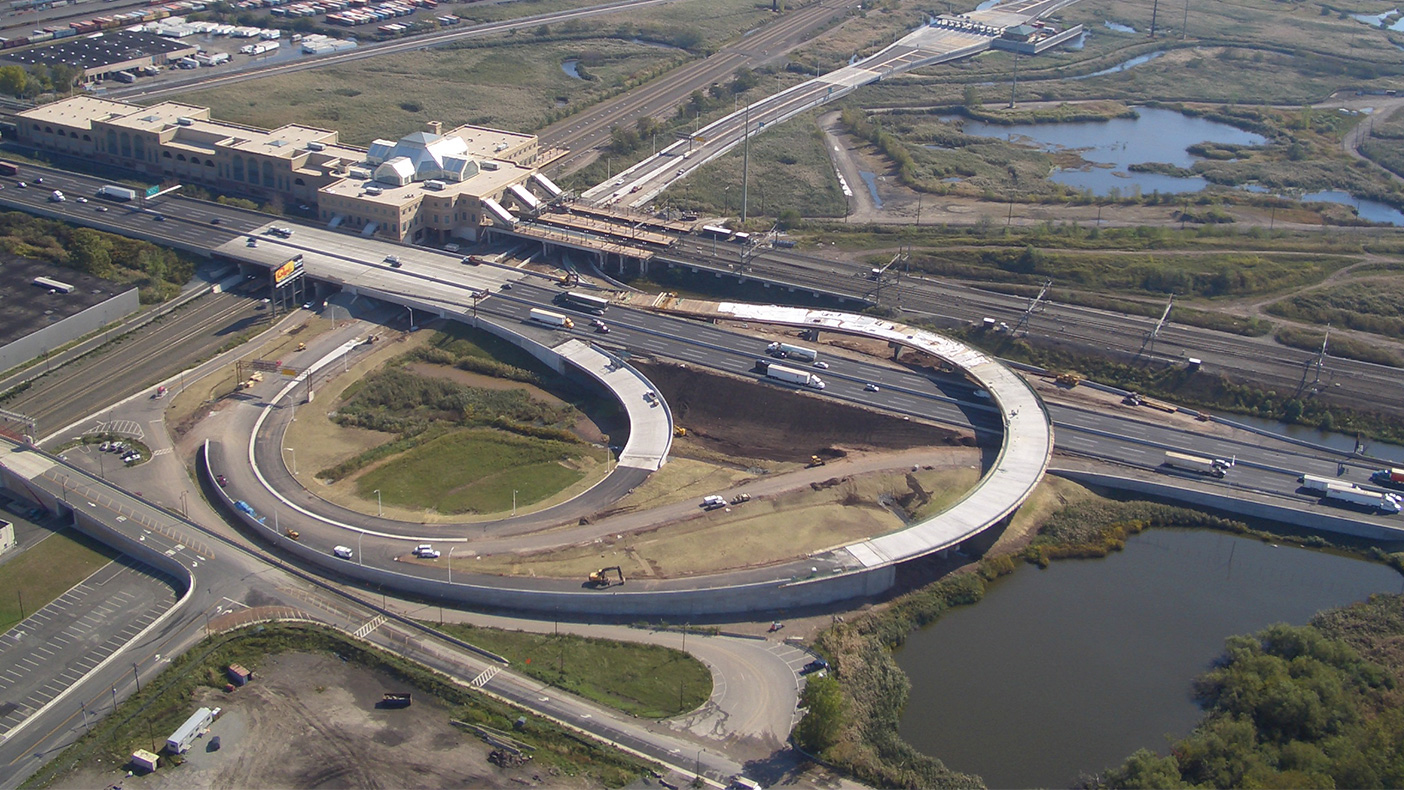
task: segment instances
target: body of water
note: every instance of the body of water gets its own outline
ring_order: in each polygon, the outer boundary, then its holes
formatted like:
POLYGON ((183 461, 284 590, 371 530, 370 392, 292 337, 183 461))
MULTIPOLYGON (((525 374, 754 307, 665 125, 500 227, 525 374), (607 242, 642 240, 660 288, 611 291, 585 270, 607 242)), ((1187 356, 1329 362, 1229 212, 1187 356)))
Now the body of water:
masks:
POLYGON ((1089 74, 1069 77, 1070 80, 1083 80, 1115 73, 1119 73, 1151 61, 1164 55, 1165 51, 1156 51, 1135 57, 1111 67, 1089 74))
POLYGON ((575 79, 580 80, 584 79, 579 73, 578 69, 579 59, 567 59, 561 62, 561 68, 566 75, 575 79))
POLYGON ((874 201, 876 208, 881 209, 884 204, 878 193, 875 173, 867 171, 859 171, 860 176, 865 183, 872 199, 874 201))
MULTIPOLYGON (((1323 431, 1309 426, 1285 424, 1277 421, 1242 415, 1232 415, 1224 414, 1222 418, 1272 433, 1330 448, 1349 454, 1355 450, 1356 437, 1340 433, 1323 431)), ((1366 441, 1365 454, 1404 466, 1404 447, 1384 442, 1366 441)))
POLYGON ((1096 771, 1118 764, 1142 746, 1165 753, 1169 738, 1184 737, 1203 715, 1192 697, 1192 681, 1221 656, 1225 637, 1253 632, 1278 621, 1304 625, 1315 612, 1360 600, 1375 592, 1402 592, 1401 577, 1385 566, 1323 552, 1284 547, 1213 531, 1156 529, 1128 539, 1125 550, 1102 560, 1058 561, 1042 572, 1028 566, 994 584, 980 604, 954 609, 935 624, 911 636, 896 657, 913 684, 900 735, 954 770, 981 775, 989 787, 1066 787, 1082 771, 1096 771))
POLYGON ((1135 28, 1127 25, 1110 21, 1104 21, 1104 26, 1109 29, 1117 32, 1128 33, 1133 33, 1137 32, 1135 28))
POLYGON ((1007 126, 967 120, 962 127, 966 134, 1003 139, 1037 146, 1046 151, 1075 150, 1094 166, 1081 170, 1057 170, 1050 176, 1051 180, 1078 189, 1087 189, 1100 196, 1108 196, 1114 189, 1125 195, 1135 191, 1173 193, 1200 191, 1208 184, 1200 177, 1181 178, 1157 173, 1136 173, 1126 170, 1133 163, 1162 162, 1185 168, 1192 166, 1195 160, 1185 149, 1198 142, 1246 145, 1262 145, 1264 137, 1219 122, 1190 117, 1171 110, 1138 107, 1139 117, 1100 121, 1007 126))
MULTIPOLYGON (((1200 176, 1180 176, 1129 171, 1131 164, 1158 162, 1189 169, 1198 160, 1186 150, 1195 143, 1206 142, 1230 145, 1262 145, 1267 141, 1261 136, 1220 122, 1187 116, 1172 110, 1137 107, 1139 117, 1085 122, 1003 125, 966 120, 961 128, 967 134, 1035 146, 1047 152, 1075 151, 1092 165, 1083 169, 1057 169, 1048 177, 1055 182, 1103 197, 1153 193, 1180 194, 1199 192, 1209 186, 1209 182, 1200 176)), ((1301 200, 1338 203, 1355 207, 1363 220, 1404 227, 1404 212, 1387 204, 1358 198, 1338 189, 1303 194, 1301 200)), ((1131 68, 1165 54, 1152 52, 1082 78, 1088 78, 1131 68)), ((1249 185, 1242 189, 1267 194, 1266 188, 1249 185)), ((941 120, 952 121, 954 116, 944 116, 941 120)))

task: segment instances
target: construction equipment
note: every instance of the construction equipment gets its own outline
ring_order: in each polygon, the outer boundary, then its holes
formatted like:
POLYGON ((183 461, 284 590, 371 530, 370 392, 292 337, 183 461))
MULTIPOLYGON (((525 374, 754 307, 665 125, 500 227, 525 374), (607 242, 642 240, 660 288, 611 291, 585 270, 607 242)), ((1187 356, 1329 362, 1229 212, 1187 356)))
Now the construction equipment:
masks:
POLYGON ((300 540, 300 532, 290 529, 285 529, 285 535, 289 538, 293 540, 300 540))
POLYGON ((751 496, 747 493, 741 493, 731 499, 732 506, 751 501, 751 496))
POLYGON ((680 426, 674 426, 673 433, 674 437, 683 437, 687 436, 687 428, 680 426))
POLYGON ((306 342, 299 342, 296 350, 300 352, 306 350, 306 342))
POLYGON ((806 464, 806 468, 812 468, 826 465, 826 460, 817 455, 811 455, 810 461, 806 464))
POLYGON ((607 587, 613 584, 610 577, 611 573, 616 574, 618 579, 617 584, 622 585, 626 582, 621 566, 610 566, 591 573, 588 579, 589 584, 596 587, 607 587))
POLYGON ((1069 388, 1074 388, 1079 384, 1082 378, 1078 373, 1071 372, 1058 373, 1055 379, 1057 385, 1069 388))

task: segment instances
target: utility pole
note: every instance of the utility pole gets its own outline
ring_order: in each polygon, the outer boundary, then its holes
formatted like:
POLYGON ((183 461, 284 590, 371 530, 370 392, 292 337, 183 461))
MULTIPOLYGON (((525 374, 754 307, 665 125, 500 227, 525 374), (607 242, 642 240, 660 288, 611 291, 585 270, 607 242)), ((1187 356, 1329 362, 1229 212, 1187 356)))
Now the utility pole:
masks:
POLYGON ((1153 3, 1153 10, 1150 30, 1149 37, 1153 39, 1156 35, 1156 23, 1158 8, 1158 0, 1153 3))
POLYGON ((1013 329, 1010 334, 1015 336, 1022 328, 1027 334, 1028 324, 1033 313, 1040 311, 1045 304, 1045 298, 1051 287, 1053 282, 1050 278, 1044 284, 1037 296, 1032 299, 1013 329))
POLYGON ((749 116, 750 104, 749 101, 745 111, 744 130, 743 176, 742 189, 741 221, 744 225, 747 219, 749 168, 749 139, 750 135, 749 116))
POLYGON ((1185 40, 1187 33, 1187 28, 1188 12, 1189 0, 1185 0, 1184 11, 1184 16, 1182 24, 1182 28, 1181 41, 1185 40))
POLYGON ((1013 76, 1011 84, 1011 91, 1008 109, 1015 109, 1015 98, 1017 87, 1017 73, 1019 54, 1016 50, 1014 54, 1013 67, 1013 76))
POLYGON ((1138 353, 1144 352, 1147 348, 1152 347, 1166 321, 1173 306, 1174 293, 1170 293, 1165 310, 1157 323, 1150 332, 1138 353))
POLYGON ((1331 329, 1330 323, 1328 325, 1320 350, 1315 361, 1315 377, 1313 381, 1313 387, 1319 383, 1325 359, 1328 353, 1329 336, 1331 329))

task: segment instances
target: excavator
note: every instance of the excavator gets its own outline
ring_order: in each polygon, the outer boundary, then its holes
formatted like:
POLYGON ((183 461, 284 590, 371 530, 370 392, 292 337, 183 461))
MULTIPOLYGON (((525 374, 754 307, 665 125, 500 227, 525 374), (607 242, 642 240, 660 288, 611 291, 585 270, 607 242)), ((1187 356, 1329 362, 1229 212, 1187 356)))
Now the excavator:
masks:
POLYGON ((598 570, 589 574, 588 583, 596 588, 608 587, 613 584, 610 577, 611 573, 616 574, 618 578, 618 584, 622 586, 625 582, 625 578, 620 566, 610 566, 598 570))

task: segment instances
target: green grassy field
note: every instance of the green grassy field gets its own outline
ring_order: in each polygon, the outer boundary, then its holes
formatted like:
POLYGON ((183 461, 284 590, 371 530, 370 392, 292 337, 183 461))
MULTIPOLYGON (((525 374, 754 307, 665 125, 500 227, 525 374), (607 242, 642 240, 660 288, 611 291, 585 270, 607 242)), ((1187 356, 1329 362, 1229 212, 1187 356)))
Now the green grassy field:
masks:
POLYGON ((32 614, 111 561, 118 554, 70 529, 50 535, 0 567, 0 634, 22 621, 20 601, 22 597, 24 616, 32 614))
POLYGON ((514 490, 518 508, 547 499, 585 476, 575 463, 566 467, 561 461, 584 458, 604 463, 607 451, 592 447, 515 435, 489 429, 470 429, 450 433, 415 448, 362 475, 356 482, 360 496, 374 498, 377 489, 386 503, 419 508, 430 502, 439 513, 479 513, 504 512, 512 507, 514 490))
POLYGON ((1327 324, 1394 337, 1404 337, 1404 285, 1395 276, 1322 288, 1276 302, 1268 307, 1269 312, 1285 317, 1318 324, 1327 324))
MULTIPOLYGON (((823 136, 812 113, 806 113, 753 138, 750 151, 749 217, 776 217, 789 209, 804 217, 842 217, 846 212, 846 202, 827 154, 823 136)), ((738 147, 722 158, 704 165, 687 178, 667 190, 658 202, 683 208, 740 217, 744 151, 738 147)))
POLYGON ((555 635, 482 628, 458 624, 447 624, 439 627, 444 631, 509 659, 515 670, 583 697, 627 713, 646 718, 667 718, 696 709, 711 696, 712 678, 706 666, 686 653, 666 647, 583 637, 566 634, 555 635))
MULTIPOLYGON (((518 131, 532 131, 619 92, 626 86, 658 74, 732 40, 770 17, 769 5, 749 0, 718 0, 714 2, 670 4, 535 28, 506 35, 367 60, 348 65, 250 81, 221 89, 193 92, 180 100, 210 106, 215 117, 271 128, 294 122, 338 130, 346 144, 365 145, 378 138, 393 139, 424 128, 426 121, 440 120, 449 128, 465 122, 518 131), (561 64, 567 59, 580 59, 590 80, 568 76, 561 64)), ((547 2, 540 3, 480 4, 459 10, 473 20, 547 12, 574 4, 547 2)))

